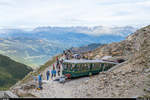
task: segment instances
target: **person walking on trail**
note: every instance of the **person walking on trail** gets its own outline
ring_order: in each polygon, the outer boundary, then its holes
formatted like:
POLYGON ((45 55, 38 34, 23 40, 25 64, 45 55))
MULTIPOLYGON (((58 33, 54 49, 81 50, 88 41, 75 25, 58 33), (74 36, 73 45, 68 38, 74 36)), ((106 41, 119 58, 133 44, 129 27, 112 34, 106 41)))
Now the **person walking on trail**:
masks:
POLYGON ((61 64, 63 64, 64 59, 61 59, 61 64))
POLYGON ((38 75, 38 79, 39 87, 38 87, 41 91, 42 87, 42 74, 40 74, 38 75))
POLYGON ((56 61, 57 61, 56 68, 58 68, 59 62, 59 60, 57 56, 56 61))
POLYGON ((58 72, 58 76, 60 76, 60 63, 58 66, 58 70, 57 68, 58 72))
POLYGON ((50 72, 48 69, 46 73, 47 79, 48 80, 49 80, 50 72))
POLYGON ((53 77, 56 77, 56 73, 55 66, 53 68, 53 77))
POLYGON ((54 66, 55 67, 53 63, 53 69, 51 71, 51 77, 52 79, 54 74, 53 73, 54 66))
POLYGON ((57 76, 56 75, 55 65, 53 63, 53 69, 51 70, 52 76, 52 78, 57 76))

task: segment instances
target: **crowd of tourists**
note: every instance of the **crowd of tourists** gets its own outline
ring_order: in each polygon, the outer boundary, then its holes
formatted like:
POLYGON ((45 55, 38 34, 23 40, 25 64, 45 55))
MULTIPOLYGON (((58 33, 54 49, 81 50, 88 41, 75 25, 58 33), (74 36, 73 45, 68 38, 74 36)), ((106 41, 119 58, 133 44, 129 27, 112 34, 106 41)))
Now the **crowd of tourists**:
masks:
POLYGON ((75 59, 82 59, 85 58, 80 55, 82 54, 74 53, 70 50, 65 50, 64 52, 63 50, 63 55, 64 55, 66 60, 75 59))
POLYGON ((72 54, 71 50, 65 50, 67 51, 63 51, 63 55, 64 55, 66 60, 68 60, 72 58, 72 54))
MULTIPOLYGON (((59 77, 60 76, 61 66, 62 62, 63 64, 63 59, 60 60, 60 58, 59 60, 57 56, 56 59, 56 67, 54 63, 52 68, 52 70, 50 66, 49 68, 46 72, 46 79, 47 81, 51 79, 50 78, 52 79, 56 77, 56 73, 59 77)), ((41 91, 42 87, 42 80, 43 76, 44 75, 40 74, 38 76, 38 89, 40 89, 41 91)))

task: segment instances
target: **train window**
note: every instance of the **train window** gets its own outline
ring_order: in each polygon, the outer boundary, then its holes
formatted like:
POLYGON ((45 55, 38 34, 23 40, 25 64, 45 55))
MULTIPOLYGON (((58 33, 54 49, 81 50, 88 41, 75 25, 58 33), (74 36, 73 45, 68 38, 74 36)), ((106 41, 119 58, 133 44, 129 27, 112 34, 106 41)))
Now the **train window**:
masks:
POLYGON ((83 64, 80 64, 80 68, 81 66, 80 70, 83 70, 83 64))
POLYGON ((94 66, 94 64, 90 64, 89 67, 90 65, 90 69, 91 71, 94 66))
POLYGON ((78 63, 77 68, 77 70, 80 71, 80 65, 78 63))
POLYGON ((68 64, 66 64, 66 70, 68 70, 68 64))
POLYGON ((80 63, 79 65, 79 71, 83 70, 82 69, 82 67, 80 63))
POLYGON ((70 68, 70 65, 68 63, 67 65, 67 69, 69 72, 70 68))
POLYGON ((74 69, 74 71, 77 71, 77 64, 75 64, 74 69))
POLYGON ((73 67, 72 69, 73 66, 72 65, 74 64, 70 64, 70 71, 72 71, 73 67))
POLYGON ((88 64, 84 64, 84 70, 88 70, 88 64))
POLYGON ((84 64, 83 70, 87 70, 88 69, 88 65, 86 64, 84 64))
POLYGON ((66 70, 67 69, 66 64, 63 64, 64 70, 66 70))
POLYGON ((96 64, 91 64, 91 67, 94 67, 95 65, 96 64))
POLYGON ((87 64, 88 71, 90 68, 91 64, 87 64))
POLYGON ((71 71, 72 69, 72 68, 71 64, 68 64, 68 70, 71 71))
POLYGON ((95 69, 98 69, 99 67, 99 63, 96 63, 95 69))
POLYGON ((80 69, 79 65, 77 63, 76 68, 78 72, 80 69))
POLYGON ((72 64, 72 70, 73 72, 75 68, 75 64, 72 64))
POLYGON ((86 64, 82 64, 84 65, 82 66, 84 71, 86 70, 87 65, 86 64))
POLYGON ((85 68, 86 67, 82 64, 81 63, 82 69, 83 71, 85 68))
POLYGON ((104 70, 105 72, 108 68, 108 64, 105 63, 105 67, 104 70))
POLYGON ((94 64, 93 69, 96 69, 97 65, 98 64, 94 64))
POLYGON ((82 71, 83 69, 83 68, 82 64, 78 65, 80 66, 79 70, 82 71))

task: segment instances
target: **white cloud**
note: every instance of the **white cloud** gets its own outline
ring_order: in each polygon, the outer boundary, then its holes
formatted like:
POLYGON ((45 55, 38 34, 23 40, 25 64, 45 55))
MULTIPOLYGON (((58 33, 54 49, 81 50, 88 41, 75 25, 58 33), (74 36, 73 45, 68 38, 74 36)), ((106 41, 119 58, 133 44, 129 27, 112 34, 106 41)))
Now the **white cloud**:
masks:
POLYGON ((75 26, 80 25, 85 26, 106 25, 110 26, 113 25, 135 25, 139 24, 142 25, 149 24, 150 20, 150 15, 149 11, 150 7, 150 1, 146 0, 1 0, 0 3, 0 9, 2 9, 0 12, 0 25, 1 27, 6 26, 15 27, 28 26, 26 27, 45 26, 49 25, 60 26, 75 26))

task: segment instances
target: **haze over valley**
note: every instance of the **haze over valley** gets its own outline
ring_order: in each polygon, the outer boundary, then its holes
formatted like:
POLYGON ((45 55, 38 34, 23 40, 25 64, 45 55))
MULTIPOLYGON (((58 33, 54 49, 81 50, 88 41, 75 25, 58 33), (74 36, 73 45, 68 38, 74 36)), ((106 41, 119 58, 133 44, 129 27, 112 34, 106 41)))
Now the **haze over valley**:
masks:
POLYGON ((93 43, 99 43, 103 44, 115 42, 118 42, 125 39, 125 37, 134 32, 137 28, 131 27, 132 26, 118 27, 117 27, 95 26, 97 27, 38 27, 34 29, 30 30, 24 29, 1 29, 0 32, 0 54, 2 54, 10 57, 15 60, 23 63, 33 67, 36 67, 43 64, 53 56, 57 54, 62 53, 63 50, 68 49, 72 47, 78 47, 87 45, 93 43))

